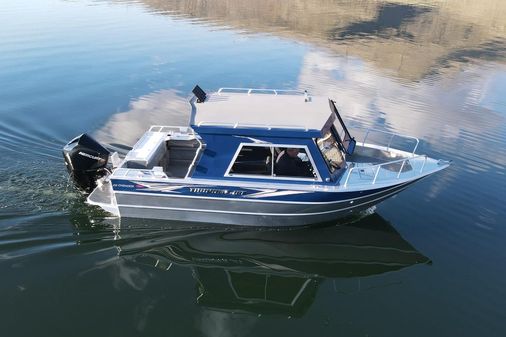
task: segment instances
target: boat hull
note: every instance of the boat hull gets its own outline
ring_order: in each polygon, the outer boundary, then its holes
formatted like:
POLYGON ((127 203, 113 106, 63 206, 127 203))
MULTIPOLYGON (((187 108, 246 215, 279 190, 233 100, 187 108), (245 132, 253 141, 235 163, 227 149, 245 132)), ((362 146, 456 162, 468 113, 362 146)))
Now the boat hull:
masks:
MULTIPOLYGON (((347 216, 365 210, 402 191, 417 180, 413 180, 392 186, 368 190, 353 194, 341 192, 320 192, 326 198, 315 196, 316 193, 302 193, 307 198, 314 197, 309 201, 302 201, 288 200, 279 196, 274 199, 259 199, 240 197, 221 197, 186 195, 172 191, 167 193, 149 191, 145 189, 135 190, 112 190, 111 186, 109 193, 113 193, 118 216, 123 217, 161 219, 249 226, 298 226, 330 221, 347 216)), ((98 203, 94 203, 109 211, 110 211, 110 204, 107 209, 98 203)), ((283 195, 287 193, 282 191, 274 193, 283 195)), ((293 199, 293 194, 289 195, 293 199)), ((88 199, 93 204, 93 200, 88 199)))

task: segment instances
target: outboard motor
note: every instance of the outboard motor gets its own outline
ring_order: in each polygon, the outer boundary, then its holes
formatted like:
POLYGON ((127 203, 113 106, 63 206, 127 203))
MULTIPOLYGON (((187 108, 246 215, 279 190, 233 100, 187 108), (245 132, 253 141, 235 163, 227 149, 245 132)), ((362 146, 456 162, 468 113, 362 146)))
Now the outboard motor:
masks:
POLYGON ((65 164, 70 175, 78 187, 86 192, 90 192, 97 186, 96 181, 107 173, 106 167, 109 158, 110 152, 88 135, 82 134, 69 142, 63 149, 63 153, 65 164))

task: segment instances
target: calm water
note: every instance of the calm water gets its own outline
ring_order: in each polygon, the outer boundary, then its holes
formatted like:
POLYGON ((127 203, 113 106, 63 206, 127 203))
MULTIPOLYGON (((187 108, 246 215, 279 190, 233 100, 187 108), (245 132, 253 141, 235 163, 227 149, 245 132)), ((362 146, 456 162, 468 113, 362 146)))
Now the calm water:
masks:
POLYGON ((472 1, 313 1, 245 0, 146 1, 26 0, 0 3, 0 336, 10 336, 392 336, 506 336, 506 24, 506 2, 500 0, 472 1), (73 136, 88 131, 104 143, 132 145, 148 125, 186 123, 188 93, 196 83, 211 91, 223 86, 301 89, 335 98, 349 125, 373 126, 422 138, 420 152, 454 161, 450 169, 416 185, 357 218, 319 228, 276 231, 213 227, 154 221, 115 219, 84 203, 84 198, 69 184, 60 149, 73 136))

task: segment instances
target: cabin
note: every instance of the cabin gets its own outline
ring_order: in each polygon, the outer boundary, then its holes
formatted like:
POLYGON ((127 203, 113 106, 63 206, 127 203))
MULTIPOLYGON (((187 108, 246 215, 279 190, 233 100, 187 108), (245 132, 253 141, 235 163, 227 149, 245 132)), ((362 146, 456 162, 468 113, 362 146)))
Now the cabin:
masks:
POLYGON ((337 112, 333 101, 320 97, 312 97, 304 92, 276 90, 223 88, 210 95, 194 90, 195 96, 191 101, 192 109, 190 124, 192 129, 200 136, 205 147, 191 176, 195 178, 240 180, 251 179, 266 181, 278 180, 299 183, 325 182, 336 183, 346 168, 346 155, 352 154, 354 142, 337 112), (288 151, 296 152, 302 163, 302 169, 291 173, 282 171, 279 164, 281 157, 288 151), (336 122, 341 128, 341 135, 335 127, 336 122))
POLYGON ((192 110, 189 127, 152 126, 128 154, 121 168, 129 169, 152 170, 151 174, 158 174, 158 178, 184 178, 270 182, 276 181, 299 184, 337 184, 347 166, 346 157, 352 154, 355 147, 355 141, 350 135, 335 106, 335 102, 323 97, 313 97, 304 92, 286 90, 223 88, 212 94, 206 94, 197 86, 193 91, 195 95, 190 101, 192 110), (297 168, 287 168, 283 156, 291 155, 297 168))

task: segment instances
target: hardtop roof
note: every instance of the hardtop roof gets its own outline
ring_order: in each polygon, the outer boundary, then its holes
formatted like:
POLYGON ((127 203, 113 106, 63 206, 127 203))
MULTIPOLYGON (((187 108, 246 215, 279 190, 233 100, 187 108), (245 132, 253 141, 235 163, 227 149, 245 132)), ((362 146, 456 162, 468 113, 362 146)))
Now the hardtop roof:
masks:
POLYGON ((204 102, 198 103, 194 96, 191 101, 192 107, 192 114, 190 124, 198 132, 223 133, 240 134, 239 130, 247 129, 251 133, 254 129, 272 133, 274 131, 285 133, 289 131, 294 132, 301 136, 312 137, 319 136, 322 130, 333 114, 329 106, 328 97, 313 97, 303 93, 287 92, 264 89, 253 92, 251 90, 243 92, 231 91, 221 89, 217 92, 207 95, 204 102))

